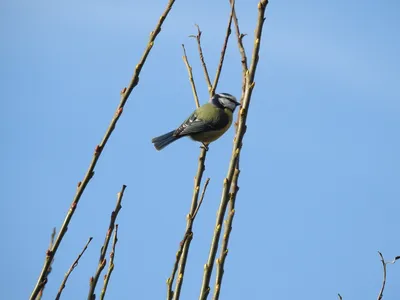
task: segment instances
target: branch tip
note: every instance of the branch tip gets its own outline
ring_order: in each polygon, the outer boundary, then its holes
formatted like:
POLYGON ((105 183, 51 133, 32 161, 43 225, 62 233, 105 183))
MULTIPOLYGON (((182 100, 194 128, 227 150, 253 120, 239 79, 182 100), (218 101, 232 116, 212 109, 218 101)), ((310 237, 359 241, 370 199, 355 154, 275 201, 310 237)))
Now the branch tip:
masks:
POLYGON ((183 57, 182 57, 185 64, 186 65, 189 77, 189 80, 191 85, 194 98, 196 107, 200 107, 199 99, 197 93, 192 71, 192 67, 191 67, 187 57, 186 50, 184 44, 182 44, 183 52, 184 53, 183 57))
POLYGON ((83 249, 78 256, 75 261, 74 261, 65 275, 63 280, 58 291, 56 298, 56 300, 59 300, 62 292, 66 285, 66 283, 70 275, 74 269, 78 266, 78 262, 85 252, 93 238, 91 237, 90 236, 86 244, 83 249))
MULTIPOLYGON (((117 242, 117 238, 118 224, 115 224, 117 216, 121 208, 121 203, 126 185, 123 185, 120 192, 117 195, 117 199, 115 209, 112 211, 108 228, 106 234, 104 242, 100 252, 99 263, 94 276, 89 290, 88 299, 91 299, 95 297, 95 289, 99 278, 105 266, 107 261, 105 257, 110 240, 111 236, 111 232, 114 231, 114 238, 111 252, 115 252, 115 246, 117 242)), ((108 278, 104 283, 100 298, 103 299, 106 291, 109 278, 114 266, 113 265, 113 256, 111 257, 108 272, 108 278)))

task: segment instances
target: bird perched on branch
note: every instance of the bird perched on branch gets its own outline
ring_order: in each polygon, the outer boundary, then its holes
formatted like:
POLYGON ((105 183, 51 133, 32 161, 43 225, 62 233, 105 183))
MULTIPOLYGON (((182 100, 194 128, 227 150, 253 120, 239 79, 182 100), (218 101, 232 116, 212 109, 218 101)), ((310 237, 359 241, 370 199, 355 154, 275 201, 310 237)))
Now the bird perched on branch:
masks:
POLYGON ((241 104, 237 101, 235 97, 227 93, 221 93, 213 95, 209 101, 209 102, 198 108, 176 129, 165 134, 152 139, 152 142, 157 150, 161 150, 162 149, 171 143, 185 136, 189 136, 193 140, 201 142, 207 151, 208 147, 208 144, 216 140, 224 134, 228 130, 232 123, 233 113, 236 107, 241 104))

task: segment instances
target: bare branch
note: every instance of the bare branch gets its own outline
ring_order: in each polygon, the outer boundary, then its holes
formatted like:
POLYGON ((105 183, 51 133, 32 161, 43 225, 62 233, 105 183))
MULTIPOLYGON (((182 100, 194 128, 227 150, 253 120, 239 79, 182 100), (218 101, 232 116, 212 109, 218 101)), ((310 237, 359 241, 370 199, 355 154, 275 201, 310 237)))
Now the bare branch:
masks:
POLYGON ((342 297, 339 293, 338 296, 339 300, 342 300, 342 297))
POLYGON ((251 100, 252 91, 255 85, 254 81, 259 55, 260 44, 264 20, 265 10, 269 0, 261 0, 258 5, 258 18, 255 33, 254 45, 250 69, 246 72, 244 80, 246 81, 245 90, 242 101, 242 106, 240 110, 237 130, 236 134, 230 163, 227 176, 224 180, 221 200, 217 215, 216 224, 210 250, 209 256, 204 268, 203 280, 199 299, 203 300, 207 299, 210 289, 209 284, 218 246, 221 233, 221 229, 229 199, 229 193, 242 145, 242 141, 246 130, 246 124, 248 108, 251 100))
MULTIPOLYGON (((245 78, 248 67, 247 62, 247 58, 243 43, 243 38, 246 36, 240 32, 239 24, 235 9, 233 9, 233 18, 238 44, 238 48, 241 55, 242 71, 242 77, 245 78)), ((242 94, 244 94, 245 86, 245 80, 243 80, 242 89, 242 94)), ((231 5, 234 0, 230 0, 231 5)))
POLYGON ((197 27, 198 33, 197 35, 191 35, 190 37, 196 38, 200 59, 203 67, 205 78, 209 92, 211 95, 212 85, 207 68, 204 58, 201 43, 201 35, 202 33, 198 24, 194 25, 197 27))
POLYGON ((116 244, 118 240, 118 224, 116 224, 115 227, 114 232, 114 236, 113 241, 112 250, 110 254, 110 260, 107 274, 104 276, 104 280, 103 287, 100 297, 101 300, 103 300, 105 296, 105 295, 108 285, 111 275, 114 269, 114 260, 115 254, 116 244))
POLYGON ((98 266, 96 272, 94 276, 90 278, 90 287, 88 296, 88 300, 95 300, 95 290, 99 277, 106 264, 106 260, 105 258, 110 239, 112 233, 114 229, 114 225, 118 214, 121 208, 122 208, 121 203, 126 187, 126 185, 123 185, 121 191, 117 195, 117 199, 116 206, 114 210, 111 214, 110 223, 106 235, 103 246, 101 248, 100 256, 98 266))
MULTIPOLYGON (((213 299, 215 300, 219 299, 220 292, 222 283, 222 279, 224 274, 224 266, 226 258, 228 254, 228 247, 230 235, 232 228, 232 224, 235 213, 235 202, 238 190, 239 190, 238 184, 238 180, 240 171, 239 165, 239 161, 240 155, 237 159, 237 164, 234 172, 231 187, 231 192, 229 195, 229 212, 225 225, 224 233, 221 246, 220 255, 218 259, 216 260, 217 266, 216 280, 213 299)), ((240 31, 238 20, 236 15, 235 6, 234 0, 230 0, 231 5, 232 9, 231 13, 231 17, 234 21, 236 34, 238 43, 238 47, 241 54, 242 70, 243 68, 242 75, 243 80, 242 89, 242 94, 241 98, 243 98, 245 89, 246 77, 247 69, 248 71, 246 53, 244 48, 242 40, 244 36, 240 31)), ((238 119, 240 116, 240 109, 238 113, 238 119)))
POLYGON ((224 60, 228 42, 230 34, 231 34, 231 26, 234 9, 234 0, 233 1, 231 5, 231 10, 229 18, 228 24, 224 41, 220 57, 219 65, 218 65, 215 78, 211 89, 210 94, 212 97, 214 95, 218 84, 224 60))
POLYGON ((167 282, 167 300, 172 300, 174 295, 174 291, 172 289, 173 282, 175 278, 176 273, 179 265, 180 259, 182 255, 183 248, 186 242, 186 241, 190 236, 190 238, 192 237, 188 234, 186 229, 185 234, 183 239, 180 243, 180 246, 176 254, 176 257, 171 276, 167 279, 166 284, 167 282))
POLYGON ((182 285, 183 283, 183 278, 185 269, 191 241, 193 237, 193 232, 192 230, 195 219, 203 201, 206 190, 210 179, 207 179, 200 197, 200 200, 198 201, 199 197, 199 193, 201 181, 202 176, 205 168, 204 164, 206 152, 203 148, 200 154, 198 166, 197 175, 195 178, 195 182, 190 211, 187 217, 187 224, 184 236, 180 244, 179 249, 176 254, 176 258, 172 272, 171 276, 167 281, 167 300, 175 299, 179 299, 182 285), (175 292, 171 289, 177 272, 178 270, 178 276, 176 282, 175 288, 175 292))
POLYGON ((382 286, 377 299, 380 300, 382 299, 385 286, 386 282, 386 264, 384 260, 383 255, 378 250, 379 255, 380 255, 383 268, 383 279, 382 286))
POLYGON ((237 165, 235 169, 232 181, 232 190, 229 196, 229 211, 227 219, 225 222, 225 228, 220 251, 220 257, 216 261, 217 266, 216 267, 216 280, 213 299, 218 300, 220 293, 224 271, 224 265, 226 257, 228 254, 228 247, 230 235, 232 229, 232 225, 235 212, 235 203, 237 192, 240 189, 237 185, 240 171, 239 168, 239 159, 237 165))
MULTIPOLYGON (((39 292, 37 296, 36 295, 36 300, 40 300, 42 297, 45 286, 48 280, 47 276, 51 273, 52 269, 51 266, 54 261, 54 257, 53 260, 52 260, 49 268, 45 278, 42 283, 39 287, 39 292)), ((51 235, 50 242, 46 255, 49 255, 54 244, 54 241, 56 233, 56 228, 54 227, 51 235)))
POLYGON ((192 217, 192 219, 196 219, 195 218, 200 208, 204 198, 206 190, 210 180, 210 178, 207 178, 206 182, 205 182, 201 196, 200 195, 200 200, 194 213, 192 217))
POLYGON ((193 94, 195 101, 195 103, 197 108, 200 107, 200 103, 198 97, 196 88, 193 76, 192 69, 192 68, 189 63, 186 52, 184 44, 182 44, 183 51, 184 53, 183 57, 182 57, 187 68, 190 82, 191 84, 193 94))
MULTIPOLYGON (((202 177, 205 169, 205 162, 207 150, 204 148, 202 148, 200 153, 197 174, 195 178, 195 185, 192 199, 192 203, 189 215, 187 217, 187 227, 184 240, 182 245, 183 247, 181 255, 178 273, 178 277, 176 283, 174 295, 173 299, 178 300, 180 296, 181 289, 183 282, 183 278, 190 246, 193 235, 192 229, 194 217, 193 219, 192 216, 197 215, 197 211, 199 210, 202 200, 198 203, 199 195, 199 190, 201 182, 202 177)), ((206 183, 208 184, 208 179, 206 183)))
POLYGON ((75 268, 76 267, 78 266, 78 263, 80 259, 88 247, 88 246, 92 240, 92 237, 90 237, 87 242, 83 249, 76 259, 72 264, 69 269, 65 275, 55 299, 58 300, 60 299, 61 295, 62 292, 65 287, 67 281, 70 275, 75 268))
POLYGON ((67 230, 69 224, 81 197, 87 185, 94 174, 94 170, 98 160, 121 115, 124 107, 132 91, 137 85, 139 81, 139 76, 145 62, 154 44, 156 38, 160 32, 163 24, 175 1, 176 0, 169 0, 166 8, 162 14, 153 32, 151 32, 148 44, 139 62, 136 66, 132 77, 128 87, 123 89, 121 93, 121 98, 115 114, 100 144, 96 146, 92 160, 82 182, 78 183, 78 188, 75 195, 69 210, 61 227, 60 231, 52 248, 46 256, 45 262, 35 286, 30 296, 30 300, 36 299, 37 296, 43 284, 47 278, 48 271, 60 244, 67 230))
POLYGON ((378 253, 381 259, 381 261, 383 268, 383 279, 382 286, 377 299, 380 300, 383 298, 383 293, 385 288, 386 280, 386 265, 389 264, 394 264, 399 258, 400 260, 400 256, 396 256, 392 261, 385 262, 384 258, 381 252, 378 251, 378 253))
POLYGON ((394 264, 396 261, 400 259, 400 256, 396 256, 392 261, 387 261, 386 264, 394 264))

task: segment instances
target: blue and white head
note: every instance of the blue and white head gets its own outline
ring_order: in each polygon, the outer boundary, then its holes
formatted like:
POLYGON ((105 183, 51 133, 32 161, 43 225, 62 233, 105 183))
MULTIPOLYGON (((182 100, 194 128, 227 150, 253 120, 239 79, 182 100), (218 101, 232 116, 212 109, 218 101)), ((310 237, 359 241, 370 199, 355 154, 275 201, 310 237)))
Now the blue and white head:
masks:
POLYGON ((233 95, 226 93, 219 93, 221 94, 216 94, 211 98, 209 102, 218 107, 223 108, 227 108, 231 110, 233 112, 237 106, 241 105, 240 104, 233 95))

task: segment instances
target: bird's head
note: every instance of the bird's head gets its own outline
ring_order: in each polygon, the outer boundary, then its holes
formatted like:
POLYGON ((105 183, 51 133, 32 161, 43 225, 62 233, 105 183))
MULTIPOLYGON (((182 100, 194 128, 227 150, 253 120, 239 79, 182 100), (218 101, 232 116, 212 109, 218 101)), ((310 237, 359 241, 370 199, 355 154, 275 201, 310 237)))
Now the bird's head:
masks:
POLYGON ((241 105, 240 104, 233 95, 226 93, 218 93, 220 94, 215 94, 210 100, 210 102, 216 106, 223 108, 227 108, 231 110, 233 112, 237 106, 241 105))

